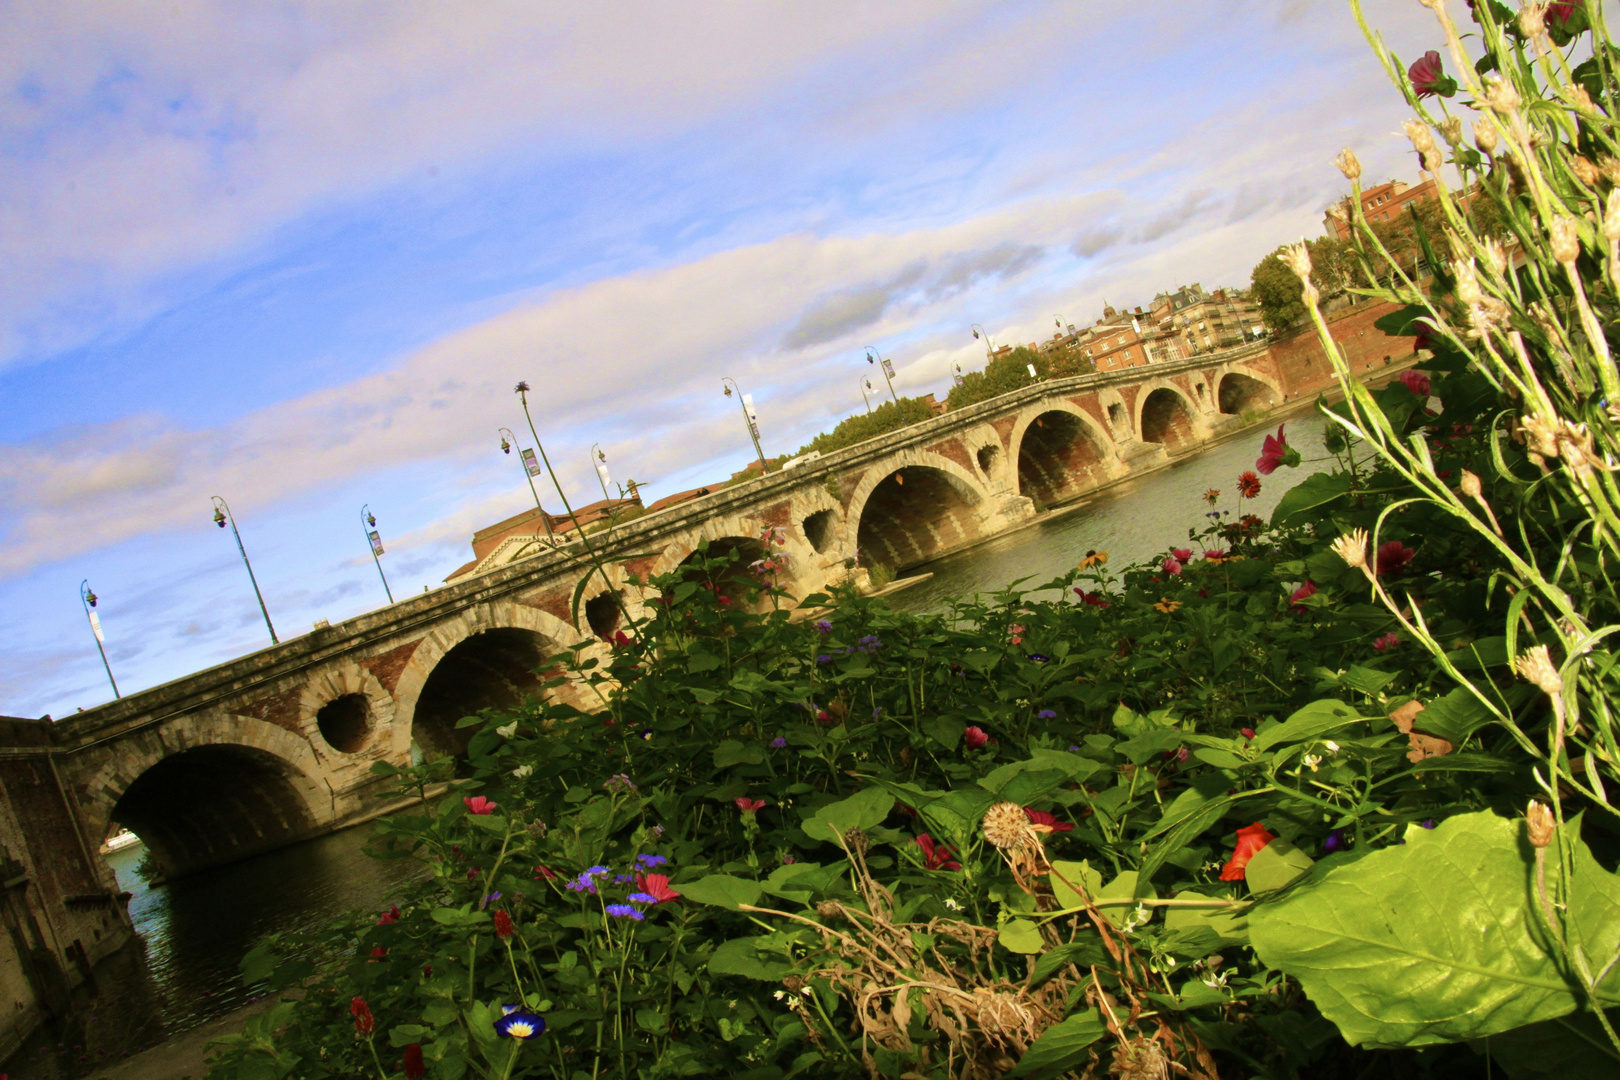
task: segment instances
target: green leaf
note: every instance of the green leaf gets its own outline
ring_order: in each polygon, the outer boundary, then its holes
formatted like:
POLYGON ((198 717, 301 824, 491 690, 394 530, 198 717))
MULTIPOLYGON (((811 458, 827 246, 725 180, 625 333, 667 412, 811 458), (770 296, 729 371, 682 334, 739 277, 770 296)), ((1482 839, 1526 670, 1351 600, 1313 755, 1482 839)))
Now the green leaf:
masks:
POLYGON ((1315 861, 1286 840, 1274 839, 1252 857, 1245 870, 1245 880, 1252 893, 1259 894, 1277 890, 1301 877, 1313 866, 1315 861))
POLYGON ((733 910, 739 910, 739 904, 756 905, 762 896, 762 886, 758 882, 723 874, 714 874, 689 882, 680 883, 679 890, 682 896, 695 902, 718 906, 733 910))
POLYGON ((846 799, 821 807, 803 827, 806 834, 817 840, 835 840, 851 828, 871 829, 881 823, 893 807, 895 796, 883 787, 874 785, 858 792, 846 799))
MULTIPOLYGON (((1171 932, 1202 929, 1210 931, 1222 939, 1241 942, 1248 942, 1247 921, 1243 913, 1231 909, 1209 908, 1167 908, 1165 912, 1165 929, 1171 932)), ((1177 893, 1178 898, 1193 899, 1198 895, 1190 892, 1177 893)))
POLYGON ((1107 1027, 1097 1009, 1091 1008, 1074 1014, 1048 1028, 1033 1042, 1007 1077, 1023 1080, 1050 1080, 1066 1072, 1073 1071, 1091 1057, 1090 1046, 1107 1034, 1107 1027))
POLYGON ((1415 721, 1420 730, 1446 739, 1459 746, 1476 730, 1491 721, 1492 717, 1485 705, 1471 692, 1464 688, 1458 688, 1439 698, 1427 703, 1419 720, 1415 721))
POLYGON ((1314 739, 1363 719, 1355 708, 1343 702, 1327 699, 1310 703, 1289 716, 1284 722, 1261 730, 1250 746, 1257 751, 1265 751, 1275 746, 1314 739))
POLYGON ((1055 898, 1062 908, 1070 909, 1082 906, 1085 900, 1075 889, 1085 889, 1093 898, 1100 892, 1102 885, 1101 875, 1086 862, 1053 861, 1050 882, 1055 898))
POLYGON ((1040 955, 1030 976, 1030 986, 1037 986, 1049 978, 1065 965, 1073 963, 1082 968, 1095 964, 1106 964, 1109 958, 1099 938, 1092 933, 1074 942, 1059 945, 1040 955))
POLYGON ((454 927, 465 927, 476 926, 490 921, 492 917, 487 911, 473 911, 470 902, 458 908, 441 907, 434 910, 431 914, 433 920, 442 925, 454 927))
POLYGON ((921 726, 925 733, 948 750, 954 750, 961 741, 965 726, 959 719, 941 716, 927 720, 921 726))
POLYGON ((1328 473, 1317 473, 1307 478, 1284 494, 1273 513, 1272 522, 1273 526, 1284 524, 1294 518, 1303 518, 1310 512, 1345 495, 1350 491, 1352 480, 1348 473, 1341 472, 1328 473))
POLYGON ((778 982, 793 970, 793 965, 784 959, 780 951, 765 945, 770 939, 762 936, 729 939, 717 948, 708 961, 708 970, 715 975, 733 975, 765 982, 778 982))
POLYGON ((1040 953, 1046 946, 1046 942, 1035 923, 1027 919, 1012 919, 1003 925, 998 933, 998 940, 1003 947, 1014 953, 1032 955, 1040 953))
POLYGON ((1367 695, 1375 694, 1395 678, 1395 674, 1361 666, 1352 665, 1340 680, 1342 684, 1367 695))
MULTIPOLYGON (((1611 1080, 1620 1073, 1620 1059, 1594 1014, 1583 1013, 1527 1026, 1472 1043, 1476 1051, 1489 1053, 1493 1064, 1499 1067, 1513 1080, 1611 1080)), ((1620 1023, 1620 1013, 1610 1010, 1610 1023, 1620 1023)))
POLYGON ((764 763, 765 758, 765 750, 757 744, 751 745, 745 744, 737 740, 728 739, 721 742, 712 752, 715 769, 722 769, 741 764, 755 765, 764 763))
MULTIPOLYGON (((1483 1037, 1571 1014, 1582 1004, 1551 955, 1533 904, 1533 864, 1521 825, 1482 811, 1449 818, 1432 831, 1409 826, 1405 844, 1375 851, 1351 863, 1323 864, 1286 896, 1250 910, 1251 941, 1263 962, 1297 978, 1309 997, 1352 1045, 1415 1046, 1483 1037)), ((1612 957, 1620 947, 1620 881, 1594 861, 1584 844, 1575 841, 1573 886, 1567 897, 1568 925, 1577 929, 1586 955, 1612 957)), ((1610 981, 1598 993, 1607 1002, 1618 1000, 1610 981)))

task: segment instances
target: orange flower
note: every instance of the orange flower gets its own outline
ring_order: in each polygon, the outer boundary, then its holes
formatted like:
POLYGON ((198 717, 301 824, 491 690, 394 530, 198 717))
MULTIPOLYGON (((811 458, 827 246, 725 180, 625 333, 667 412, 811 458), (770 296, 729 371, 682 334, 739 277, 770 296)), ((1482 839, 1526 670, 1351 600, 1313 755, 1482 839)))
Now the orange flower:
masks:
POLYGON ((1241 497, 1250 499, 1257 498, 1261 492, 1261 483, 1254 471, 1246 471, 1238 477, 1237 485, 1241 497))
POLYGON ((1246 867, 1254 855, 1276 838, 1260 823, 1256 822, 1250 826, 1237 830, 1234 854, 1221 870, 1220 881, 1244 881, 1246 867))

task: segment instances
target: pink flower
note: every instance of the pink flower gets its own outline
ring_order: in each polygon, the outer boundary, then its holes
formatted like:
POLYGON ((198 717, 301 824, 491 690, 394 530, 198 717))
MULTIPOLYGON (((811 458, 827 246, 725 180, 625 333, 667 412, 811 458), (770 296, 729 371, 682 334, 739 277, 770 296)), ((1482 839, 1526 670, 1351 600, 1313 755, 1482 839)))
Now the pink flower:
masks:
POLYGON ((1162 569, 1167 573, 1171 575, 1179 575, 1182 571, 1183 567, 1181 562, 1172 557, 1164 560, 1162 564, 1162 569))
POLYGON ((969 749, 978 749, 984 747, 989 741, 989 735, 976 725, 970 725, 965 728, 963 735, 963 741, 969 749))
POLYGON ((1045 811, 1040 811, 1025 807, 1025 814, 1031 825, 1036 826, 1037 831, 1051 832, 1052 833, 1073 831, 1073 824, 1058 821, 1052 813, 1045 811))
POLYGON ((1399 641, 1398 635, 1393 632, 1389 632, 1375 640, 1373 644, 1374 649, 1379 652, 1383 652, 1398 645, 1399 641))
POLYGON ((463 797, 463 801, 469 812, 475 815, 488 815, 498 809, 498 805, 483 796, 463 797))
POLYGON ((1317 586, 1312 582, 1308 580, 1292 593, 1289 599, 1295 611, 1302 613, 1307 609, 1298 602, 1316 594, 1317 586))
POLYGON ((1263 441, 1262 452, 1256 463, 1256 468, 1261 475, 1271 475, 1279 465, 1297 466, 1300 459, 1298 451, 1288 445, 1284 432, 1285 425, 1280 425, 1276 436, 1267 435, 1263 441))
POLYGON ((1171 555, 1177 560, 1183 563, 1190 561, 1193 557, 1194 553, 1191 549, 1181 548, 1172 549, 1171 555))
POLYGON ((400 918, 402 914, 400 908, 396 905, 392 905, 388 912, 384 913, 378 920, 376 925, 383 926, 395 924, 400 918))
POLYGON ((1414 370, 1408 370, 1399 375, 1399 381, 1409 389, 1415 395, 1426 398, 1431 394, 1431 381, 1428 375, 1414 370))
POLYGON ((752 800, 745 796, 739 796, 734 799, 736 805, 743 813, 750 814, 755 814, 767 805, 763 800, 752 800))
POLYGON ((933 870, 958 870, 962 867, 955 859, 955 853, 944 844, 937 844, 927 832, 916 837, 916 842, 923 850, 925 868, 933 870))
POLYGON ((1415 550, 1405 547, 1399 540, 1391 540, 1380 545, 1376 554, 1376 574, 1382 575, 1399 573, 1415 556, 1415 550))
POLYGON ((1456 90, 1456 83, 1445 75, 1440 54, 1434 50, 1430 50, 1412 64, 1407 72, 1418 98, 1438 95, 1451 96, 1456 90))

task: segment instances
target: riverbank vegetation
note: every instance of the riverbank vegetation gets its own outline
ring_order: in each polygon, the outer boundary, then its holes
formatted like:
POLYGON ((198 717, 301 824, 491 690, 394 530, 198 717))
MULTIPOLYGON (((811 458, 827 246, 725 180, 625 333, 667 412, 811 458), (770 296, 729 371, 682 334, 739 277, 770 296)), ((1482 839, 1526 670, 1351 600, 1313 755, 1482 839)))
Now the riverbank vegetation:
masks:
MULTIPOLYGON (((954 1077, 1609 1077, 1620 1069, 1620 895, 1614 652, 1620 492, 1613 479, 1620 386, 1607 333, 1620 309, 1620 161, 1615 158, 1616 50, 1584 4, 1512 11, 1481 1, 1464 29, 1436 10, 1456 96, 1374 45, 1418 115, 1407 130, 1431 174, 1448 160, 1493 201, 1520 254, 1477 232, 1445 186, 1438 201, 1454 256, 1421 283, 1401 272, 1372 295, 1405 304, 1388 329, 1423 333, 1433 360, 1374 392, 1338 363, 1348 400, 1327 413, 1336 463, 1290 490, 1267 522, 1246 507, 1277 469, 1299 464, 1283 428, 1257 446, 1256 467, 1206 495, 1208 524, 1143 566, 1114 567, 1103 552, 1077 552, 1072 572, 918 617, 850 593, 796 597, 779 587, 776 555, 744 569, 715 553, 651 583, 655 614, 610 645, 560 655, 553 676, 583 686, 592 710, 539 701, 462 721, 475 731, 453 795, 378 827, 379 857, 421 859, 432 874, 387 911, 359 914, 318 934, 270 939, 247 959, 245 977, 288 999, 220 1046, 212 1076, 223 1077, 954 1077), (1447 110, 1466 98, 1476 113, 1471 140, 1447 110), (1593 57, 1572 67, 1562 51, 1573 42, 1593 57)), ((1307 248, 1286 251, 1305 313, 1334 357, 1307 248)), ((385 773, 397 792, 420 790, 457 769, 447 760, 385 773)), ((1358 260, 1391 256, 1358 217, 1358 260)))

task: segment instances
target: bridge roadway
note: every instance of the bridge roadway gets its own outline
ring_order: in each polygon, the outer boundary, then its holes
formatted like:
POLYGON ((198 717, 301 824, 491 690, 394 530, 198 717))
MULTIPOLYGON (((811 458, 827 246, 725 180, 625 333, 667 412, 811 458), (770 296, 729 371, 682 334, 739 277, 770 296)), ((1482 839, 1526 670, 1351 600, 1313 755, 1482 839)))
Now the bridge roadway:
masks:
MULTIPOLYGON (((63 834, 55 847, 92 851, 114 821, 138 833, 167 875, 180 875, 278 847, 354 822, 375 810, 373 761, 408 763, 414 745, 430 756, 464 749, 455 721, 481 708, 514 704, 538 685, 533 670, 544 655, 616 630, 619 606, 604 583, 588 588, 579 626, 569 618, 574 587, 590 570, 577 543, 513 559, 521 540, 513 538, 464 576, 438 589, 57 721, 9 721, 0 725, 0 844, 7 844, 6 801, 16 802, 17 787, 50 776, 70 809, 78 839, 63 834)), ((1258 343, 1182 361, 1042 382, 822 457, 806 466, 740 483, 591 537, 606 556, 616 597, 634 618, 646 598, 626 580, 676 569, 705 540, 751 553, 767 527, 785 530, 789 587, 802 594, 864 572, 874 561, 901 570, 1014 528, 1037 513, 1133 474, 1154 470, 1286 402, 1328 389, 1331 373, 1319 350, 1314 364, 1258 343)), ((25 859, 39 875, 60 855, 29 849, 25 859)), ((19 817, 14 823, 26 844, 30 826, 19 817)))

